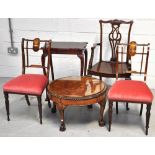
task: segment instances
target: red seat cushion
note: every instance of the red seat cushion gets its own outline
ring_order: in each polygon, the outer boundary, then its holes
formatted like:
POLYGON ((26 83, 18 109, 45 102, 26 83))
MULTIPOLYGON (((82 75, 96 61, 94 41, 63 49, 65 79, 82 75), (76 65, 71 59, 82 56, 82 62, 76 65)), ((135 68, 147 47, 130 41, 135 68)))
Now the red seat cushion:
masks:
POLYGON ((153 98, 153 94, 152 93, 148 87, 145 83, 141 81, 129 80, 118 80, 120 81, 116 81, 115 83, 110 89, 108 93, 108 98, 109 100, 118 101, 123 101, 138 102, 149 103, 147 104, 152 103, 153 98))
POLYGON ((24 94, 41 95, 47 84, 48 79, 47 78, 46 76, 38 74, 23 74, 25 75, 21 75, 12 79, 6 83, 4 84, 3 89, 6 92, 24 94))

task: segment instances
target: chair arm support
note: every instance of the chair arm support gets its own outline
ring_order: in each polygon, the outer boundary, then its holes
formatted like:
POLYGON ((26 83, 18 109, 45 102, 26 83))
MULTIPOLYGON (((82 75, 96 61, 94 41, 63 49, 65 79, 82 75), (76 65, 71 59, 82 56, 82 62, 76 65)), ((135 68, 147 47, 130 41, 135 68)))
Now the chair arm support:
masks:
POLYGON ((92 67, 94 55, 95 48, 98 46, 100 46, 100 43, 96 43, 92 45, 94 46, 91 47, 91 55, 88 68, 89 69, 93 68, 92 67))

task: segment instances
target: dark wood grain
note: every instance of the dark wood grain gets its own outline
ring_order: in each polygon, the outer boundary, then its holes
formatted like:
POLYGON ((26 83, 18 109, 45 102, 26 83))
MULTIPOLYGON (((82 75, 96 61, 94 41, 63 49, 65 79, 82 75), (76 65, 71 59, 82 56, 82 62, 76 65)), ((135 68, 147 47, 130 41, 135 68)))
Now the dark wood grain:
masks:
POLYGON ((65 54, 66 52, 70 52, 71 55, 72 53, 73 51, 73 54, 75 54, 74 51, 76 51, 80 50, 80 51, 85 49, 87 45, 87 42, 59 42, 53 41, 52 44, 52 54, 57 54, 58 51, 58 54, 65 54))

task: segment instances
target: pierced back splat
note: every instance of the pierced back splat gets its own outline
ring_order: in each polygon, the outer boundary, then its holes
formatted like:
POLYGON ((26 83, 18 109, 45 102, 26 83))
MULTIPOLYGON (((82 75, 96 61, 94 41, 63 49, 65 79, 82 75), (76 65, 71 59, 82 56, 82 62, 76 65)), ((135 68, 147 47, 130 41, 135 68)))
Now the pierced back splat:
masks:
POLYGON ((111 46, 112 54, 111 61, 116 61, 116 48, 117 44, 119 44, 121 40, 122 36, 120 32, 119 33, 120 24, 112 24, 111 27, 112 25, 112 30, 109 34, 109 41, 111 46))
MULTIPOLYGON (((119 44, 121 42, 122 36, 119 30, 120 30, 121 25, 127 25, 129 26, 127 30, 126 28, 127 38, 127 43, 131 42, 130 41, 130 35, 133 22, 131 19, 131 21, 127 21, 115 19, 113 20, 109 20, 103 21, 105 20, 99 20, 100 26, 100 61, 102 61, 102 56, 103 40, 103 28, 105 24, 110 24, 112 29, 110 33, 109 34, 109 40, 111 48, 112 53, 111 57, 111 61, 116 61, 116 48, 117 44, 119 44)), ((127 56, 126 62, 128 62, 130 58, 127 56)))

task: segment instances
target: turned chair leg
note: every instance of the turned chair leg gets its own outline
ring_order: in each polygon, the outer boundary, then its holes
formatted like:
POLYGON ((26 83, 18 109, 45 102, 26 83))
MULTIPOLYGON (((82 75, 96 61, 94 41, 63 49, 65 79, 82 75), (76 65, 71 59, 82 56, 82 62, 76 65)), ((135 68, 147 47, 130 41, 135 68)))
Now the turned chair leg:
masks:
POLYGON ((64 109, 59 109, 60 117, 61 120, 60 131, 65 131, 66 129, 64 119, 64 109))
POLYGON ((41 96, 37 96, 38 104, 39 116, 40 120, 40 124, 42 124, 42 109, 41 96))
POLYGON ((5 102, 7 115, 7 120, 10 121, 9 114, 10 116, 9 107, 9 97, 8 93, 5 93, 4 91, 5 102))
POLYGON ((150 118, 150 114, 151 106, 153 104, 147 104, 146 110, 147 108, 146 115, 146 135, 148 135, 148 131, 150 118))
POLYGON ((140 117, 142 115, 143 109, 143 104, 141 104, 140 113, 140 117))
POLYGON ((116 100, 116 114, 118 114, 118 102, 116 100))
POLYGON ((99 126, 103 127, 105 124, 103 117, 105 107, 106 103, 106 100, 104 101, 99 102, 100 108, 99 122, 99 126))
POLYGON ((111 101, 109 101, 109 131, 111 131, 112 118, 112 110, 113 102, 111 101))
POLYGON ((25 94, 25 98, 28 106, 30 106, 30 102, 27 94, 26 96, 25 94))
POLYGON ((53 102, 53 106, 51 110, 52 113, 56 113, 57 109, 56 111, 56 103, 53 102))

